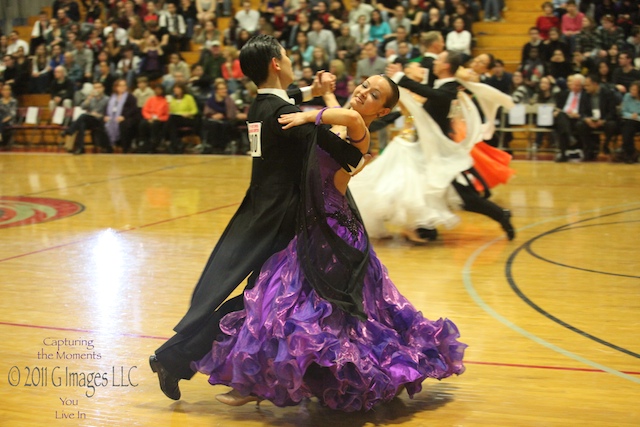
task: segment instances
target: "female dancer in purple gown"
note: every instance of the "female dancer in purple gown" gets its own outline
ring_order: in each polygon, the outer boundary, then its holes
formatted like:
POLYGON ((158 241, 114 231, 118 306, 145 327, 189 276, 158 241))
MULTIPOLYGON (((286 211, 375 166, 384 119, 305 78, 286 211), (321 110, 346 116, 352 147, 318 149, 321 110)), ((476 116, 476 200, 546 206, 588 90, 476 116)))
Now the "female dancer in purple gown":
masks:
MULTIPOLYGON (((245 309, 227 315, 221 321, 222 334, 204 358, 192 364, 193 368, 208 375, 210 384, 223 384, 234 388, 231 392, 216 396, 221 402, 235 406, 266 399, 278 406, 296 405, 306 398, 315 397, 330 408, 346 411, 368 410, 378 403, 389 401, 405 388, 411 397, 421 390, 421 383, 427 378, 441 379, 464 371, 462 360, 466 345, 457 341, 459 334, 455 325, 448 319, 428 320, 401 295, 371 247, 359 214, 347 190, 350 176, 315 143, 309 150, 303 183, 298 232, 286 249, 272 256, 263 266, 255 287, 244 294, 245 309)), ((397 86, 384 76, 372 76, 354 90, 351 110, 332 108, 316 111, 282 115, 279 122, 286 128, 315 121, 317 127, 316 138, 338 138, 337 132, 346 137, 365 154, 369 148, 368 125, 376 118, 388 113, 399 98, 397 86)), ((325 102, 331 106, 338 105, 333 95, 326 95, 325 102)))

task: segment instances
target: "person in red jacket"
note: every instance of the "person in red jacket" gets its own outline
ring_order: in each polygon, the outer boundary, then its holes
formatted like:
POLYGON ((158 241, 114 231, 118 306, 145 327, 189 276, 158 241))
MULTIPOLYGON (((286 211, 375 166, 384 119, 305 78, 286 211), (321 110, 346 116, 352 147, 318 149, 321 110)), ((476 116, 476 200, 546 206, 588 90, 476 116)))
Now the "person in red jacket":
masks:
POLYGON ((165 131, 165 126, 169 118, 169 104, 165 97, 165 92, 162 85, 157 85, 154 90, 156 94, 147 100, 142 109, 142 119, 139 125, 139 133, 141 140, 137 152, 142 153, 154 153, 158 146, 165 131))
POLYGON ((549 30, 554 27, 559 28, 560 26, 560 21, 558 17, 553 13, 553 4, 548 1, 543 3, 542 7, 544 14, 538 17, 536 21, 536 26, 539 30, 540 36, 543 40, 547 40, 549 37, 549 30))

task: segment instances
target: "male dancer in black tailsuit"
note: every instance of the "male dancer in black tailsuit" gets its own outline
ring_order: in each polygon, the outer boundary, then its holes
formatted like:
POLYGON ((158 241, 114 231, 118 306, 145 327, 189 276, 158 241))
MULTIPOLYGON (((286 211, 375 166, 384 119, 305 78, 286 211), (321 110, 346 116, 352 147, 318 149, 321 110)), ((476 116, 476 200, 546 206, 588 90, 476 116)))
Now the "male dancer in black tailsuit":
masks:
MULTIPOLYGON (((448 136, 451 132, 451 123, 448 117, 452 103, 457 97, 460 85, 456 82, 455 77, 457 70, 462 64, 462 56, 454 52, 443 51, 433 63, 433 72, 438 79, 434 81, 434 88, 412 80, 404 74, 398 64, 391 64, 387 66, 386 74, 390 77, 399 85, 419 95, 428 98, 422 106, 440 127, 443 133, 448 136)), ((498 222, 506 233, 509 240, 515 238, 515 231, 510 221, 511 213, 508 209, 504 209, 489 200, 490 194, 486 185, 484 197, 479 194, 470 182, 471 176, 485 183, 475 169, 471 168, 461 174, 463 183, 456 179, 452 183, 454 188, 462 199, 465 210, 482 214, 498 222)), ((422 239, 434 241, 437 237, 437 229, 419 228, 416 232, 422 239)))
MULTIPOLYGON (((189 379, 195 374, 190 365, 192 361, 200 360, 210 351, 214 340, 220 332, 219 321, 225 314, 243 309, 243 294, 224 302, 249 275, 247 289, 253 287, 263 263, 273 254, 285 248, 294 236, 297 210, 299 203, 303 161, 315 129, 313 124, 293 127, 284 131, 278 121, 279 115, 301 111, 291 101, 285 89, 292 83, 294 78, 291 63, 283 47, 271 36, 259 35, 249 40, 240 52, 241 71, 258 85, 258 95, 248 113, 248 129, 253 159, 251 182, 245 198, 215 247, 194 290, 189 310, 175 328, 176 334, 158 349, 150 358, 151 369, 159 375, 160 387, 167 397, 176 400, 180 399, 179 379, 189 379)), ((358 149, 336 138, 329 146, 321 146, 350 174, 364 164, 364 158, 358 149)))

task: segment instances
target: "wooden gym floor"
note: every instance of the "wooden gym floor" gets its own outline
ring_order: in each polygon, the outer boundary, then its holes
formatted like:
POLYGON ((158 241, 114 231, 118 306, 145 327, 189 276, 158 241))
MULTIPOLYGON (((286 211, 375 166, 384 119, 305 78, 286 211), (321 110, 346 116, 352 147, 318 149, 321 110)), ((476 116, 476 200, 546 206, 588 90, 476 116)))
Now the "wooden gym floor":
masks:
POLYGON ((458 326, 467 345, 465 374, 442 381, 425 381, 423 391, 412 400, 405 395, 368 413, 344 414, 325 409, 313 400, 293 408, 278 408, 269 403, 232 408, 219 404, 213 396, 227 388, 210 386, 202 374, 180 384, 184 400, 174 402, 163 397, 146 358, 165 340, 186 310, 193 287, 212 248, 244 195, 250 173, 250 158, 222 156, 69 155, 38 153, 0 154, 0 408, 0 426, 80 425, 85 426, 528 426, 640 426, 640 262, 637 249, 640 232, 639 166, 607 163, 574 164, 522 161, 512 163, 518 173, 511 183, 495 190, 494 201, 512 209, 518 234, 513 242, 506 241, 498 225, 485 217, 461 211, 462 223, 454 230, 441 230, 439 241, 424 247, 413 247, 398 238, 373 244, 399 289, 429 318, 450 317, 458 326))

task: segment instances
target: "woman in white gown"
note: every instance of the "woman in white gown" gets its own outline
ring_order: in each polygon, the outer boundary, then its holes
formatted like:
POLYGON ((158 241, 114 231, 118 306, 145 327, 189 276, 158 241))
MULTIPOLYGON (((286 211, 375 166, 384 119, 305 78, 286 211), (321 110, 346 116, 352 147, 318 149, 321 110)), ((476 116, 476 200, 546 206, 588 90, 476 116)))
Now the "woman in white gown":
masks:
MULTIPOLYGON (((460 81, 475 97, 484 113, 485 123, 481 121, 479 112, 469 97, 463 92, 459 92, 457 105, 452 110, 452 119, 464 124, 466 135, 457 143, 444 134, 439 127, 409 91, 401 90, 400 102, 406 113, 405 128, 372 163, 350 181, 349 188, 359 207, 370 238, 385 238, 390 236, 388 225, 400 228, 404 237, 415 243, 427 243, 414 230, 419 229, 434 229, 440 225, 450 229, 459 223, 459 217, 451 210, 451 206, 461 205, 461 200, 451 188, 451 183, 459 175, 473 166, 474 161, 470 153, 477 142, 493 133, 493 125, 497 109, 501 106, 510 107, 510 99, 493 88, 483 84, 460 81)), ((421 79, 416 66, 411 70, 405 70, 408 76, 417 80, 421 79)))

